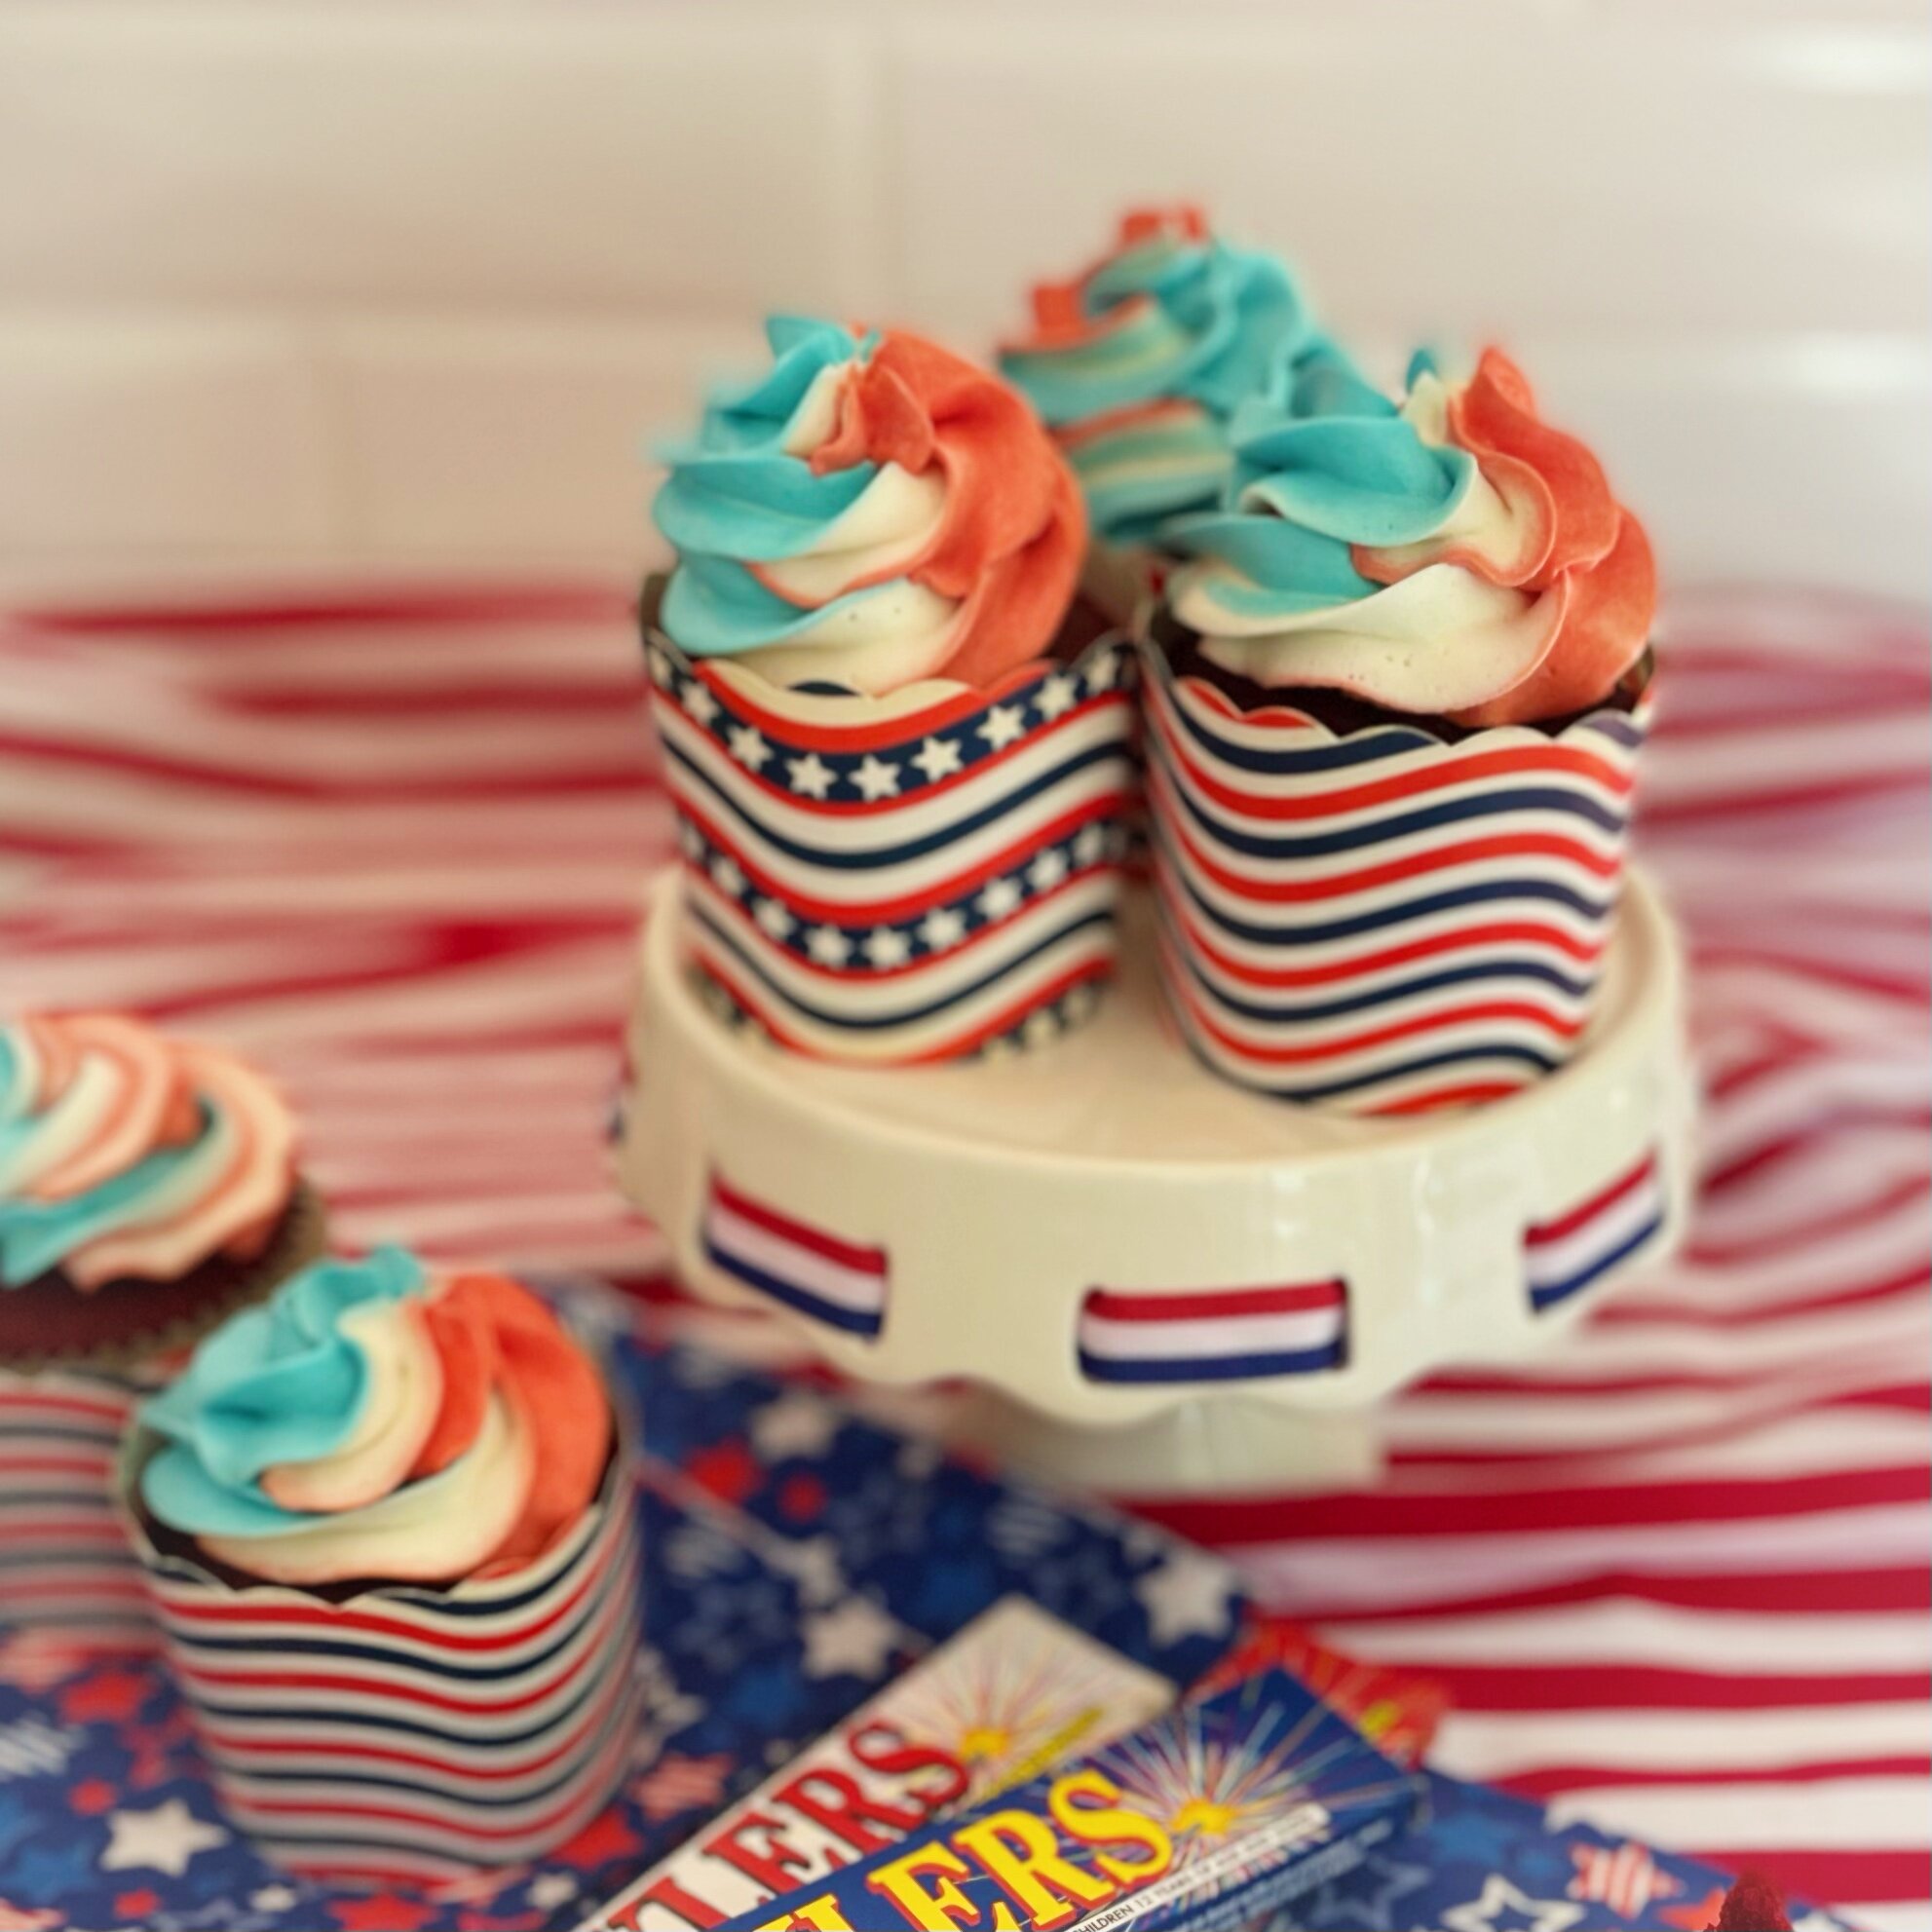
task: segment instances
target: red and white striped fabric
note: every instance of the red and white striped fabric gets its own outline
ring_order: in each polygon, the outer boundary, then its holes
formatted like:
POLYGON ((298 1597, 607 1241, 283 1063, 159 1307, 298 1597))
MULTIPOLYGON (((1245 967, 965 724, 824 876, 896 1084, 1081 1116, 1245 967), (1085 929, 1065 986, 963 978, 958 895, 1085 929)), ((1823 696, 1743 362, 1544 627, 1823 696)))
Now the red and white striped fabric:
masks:
MULTIPOLYGON (((1662 872, 1690 931, 1705 1080, 1704 1197, 1686 1252, 1529 1365, 1439 1377, 1392 1405, 1393 1468, 1370 1493, 1165 1504, 1169 1522, 1238 1558, 1258 1594, 1364 1656, 1436 1674, 1457 1697, 1436 1754, 1443 1764, 1729 1865, 1748 1861, 1878 1927, 1932 1927, 1928 1452, 1932 1134, 1927 1131, 1929 665, 1923 619, 1880 607, 1768 592, 1678 606, 1640 802, 1639 856, 1662 872)), ((435 1254, 652 1276, 663 1249, 606 1188, 600 1151, 643 875, 672 851, 642 731, 642 667, 621 593, 529 592, 191 614, 127 612, 20 623, 0 636, 0 1003, 127 1003, 255 1051, 289 1086, 344 1239, 402 1238, 435 1254)))

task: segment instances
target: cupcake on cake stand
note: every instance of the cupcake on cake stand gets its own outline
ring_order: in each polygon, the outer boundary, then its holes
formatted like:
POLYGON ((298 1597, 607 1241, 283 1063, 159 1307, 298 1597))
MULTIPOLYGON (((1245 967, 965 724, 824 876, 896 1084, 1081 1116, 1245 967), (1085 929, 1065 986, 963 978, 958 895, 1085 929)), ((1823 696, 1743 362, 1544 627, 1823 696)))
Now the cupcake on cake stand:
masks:
POLYGON ((1622 857, 1633 765, 1648 722, 1648 555, 1584 452, 1536 423, 1527 391, 1499 359, 1458 386, 1421 368, 1401 405, 1373 396, 1327 351, 1264 420, 1234 415, 1244 472, 1298 478, 1163 533, 1183 564, 1136 660, 1078 612, 1048 634, 973 631, 988 582, 1032 584, 1020 613, 1068 608, 1067 499, 1022 411, 997 467, 975 472, 972 426, 1000 416, 999 386, 925 345, 794 323, 775 333, 773 374, 715 400, 658 502, 681 568, 645 613, 658 719, 685 851, 647 918, 616 1162, 699 1294, 781 1312, 844 1374, 883 1383, 960 1383, 963 1426, 1009 1460, 1118 1492, 1331 1485, 1374 1472, 1377 1398, 1441 1365, 1507 1360, 1536 1346, 1678 1236, 1689 1183, 1690 1098, 1678 945, 1657 897, 1622 857), (1341 551, 1361 602, 1393 594, 1395 618, 1458 635, 1455 678, 1405 690, 1406 649, 1330 661, 1350 626, 1348 576, 1319 577, 1344 615, 1309 627, 1268 608, 1270 549, 1307 561, 1291 511, 1328 523, 1337 501, 1374 527, 1341 551), (1143 722, 1154 883, 1132 884, 1124 864, 1142 796, 1128 736, 1143 722), (1295 432, 1306 421, 1342 471, 1325 504, 1295 432), (1009 513, 978 515, 968 498, 992 474, 1009 513))

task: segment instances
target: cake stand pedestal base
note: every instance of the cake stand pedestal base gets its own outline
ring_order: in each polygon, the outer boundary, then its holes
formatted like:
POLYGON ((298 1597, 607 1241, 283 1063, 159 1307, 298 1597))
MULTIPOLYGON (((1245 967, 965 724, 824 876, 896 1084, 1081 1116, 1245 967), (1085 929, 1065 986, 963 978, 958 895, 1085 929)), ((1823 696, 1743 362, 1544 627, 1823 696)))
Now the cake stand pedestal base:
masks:
POLYGON ((1374 1408, 1305 1413, 1263 1398, 1239 1395, 1194 1396, 1138 1421, 1109 1425, 1065 1421, 988 1389, 974 1389, 948 1417, 949 1439, 1013 1472, 1050 1484, 1129 1497, 1235 1495, 1247 1491, 1330 1491, 1372 1486, 1382 1473, 1384 1460, 1374 1408))

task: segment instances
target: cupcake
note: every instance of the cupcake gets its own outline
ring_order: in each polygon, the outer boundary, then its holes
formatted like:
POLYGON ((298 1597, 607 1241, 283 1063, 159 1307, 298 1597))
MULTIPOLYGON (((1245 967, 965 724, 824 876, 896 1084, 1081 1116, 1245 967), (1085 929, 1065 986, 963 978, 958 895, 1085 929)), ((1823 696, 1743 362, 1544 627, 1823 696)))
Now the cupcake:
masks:
POLYGON ((147 1630, 137 1574, 112 1508, 112 1458, 136 1395, 157 1383, 183 1345, 235 1306, 266 1292, 322 1246, 322 1210, 294 1172, 294 1124, 273 1087, 230 1054, 166 1038, 134 1019, 101 1014, 32 1015, 0 1024, 0 1631, 52 1627, 80 1642, 138 1642, 147 1630))
POLYGON ((1636 760, 1648 730, 1655 579, 1648 543, 1583 444, 1542 423, 1524 376, 1494 349, 1463 378, 1418 358, 1399 404, 1334 364, 1309 368, 1282 400, 1248 404, 1232 425, 1236 466, 1225 507, 1168 526, 1187 562, 1171 576, 1149 652, 1149 781, 1166 989, 1184 1031, 1202 1057, 1231 1079, 1278 1096, 1353 1112, 1406 1113, 1497 1100, 1560 1067, 1584 1035, 1618 895, 1636 760))
POLYGON ((693 966, 726 1009, 795 1052, 857 1064, 898 1065, 962 1058, 1000 1043, 1036 1043, 1086 1010, 1113 965, 1124 816, 1133 800, 1129 651, 1076 595, 1086 526, 1074 478, 1021 397, 990 374, 915 335, 780 319, 768 325, 774 365, 763 377, 714 396, 695 436, 670 448, 654 516, 677 553, 669 578, 647 588, 645 622, 666 774, 682 827, 684 937, 693 966))
POLYGON ((1070 281, 1042 284, 1034 290, 1031 329, 999 350, 1000 367, 1032 401, 1071 463, 1086 502, 1093 530, 1088 589, 1123 622, 1158 581, 1173 552, 1165 533, 1172 518, 1217 506, 1232 472, 1228 427, 1237 407, 1253 397, 1277 396, 1307 360, 1340 355, 1317 327, 1289 269, 1271 254, 1235 246, 1212 234, 1198 208, 1138 209, 1124 216, 1113 250, 1070 281))
POLYGON ((321 1261, 206 1338, 177 1381, 140 1408, 121 1471, 134 1543, 195 1729, 229 1815, 292 1869, 344 1875, 420 1878, 538 1856, 581 1828, 612 1796, 627 1759, 638 1596, 630 1491, 600 1373, 545 1302, 513 1281, 488 1273, 431 1274, 412 1255, 387 1248, 360 1261, 321 1261))

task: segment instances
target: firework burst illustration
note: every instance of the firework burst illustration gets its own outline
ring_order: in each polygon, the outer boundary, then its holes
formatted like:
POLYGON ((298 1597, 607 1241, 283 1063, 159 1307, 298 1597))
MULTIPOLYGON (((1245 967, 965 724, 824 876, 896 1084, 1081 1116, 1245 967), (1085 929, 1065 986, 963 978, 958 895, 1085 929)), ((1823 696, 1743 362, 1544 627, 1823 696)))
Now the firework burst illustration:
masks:
POLYGON ((945 1751, 959 1762, 970 1782, 961 1803, 974 1805, 1151 1718, 1172 1701, 1172 1686, 1023 1606, 1002 1606, 987 1614, 993 1625, 974 1642, 958 1644, 935 1655, 927 1671, 903 1682, 892 1702, 892 1721, 912 1741, 945 1751))
POLYGON ((1340 1733, 1321 1705, 1269 1706, 1261 1682, 1250 1682, 1231 1708, 1228 1697, 1183 1709, 1171 1721, 1111 1747, 1100 1761, 1120 1786, 1125 1799, 1163 1823, 1174 1837, 1174 1871, 1213 1862, 1215 1881, 1199 1895, 1212 1896, 1268 1871, 1280 1861, 1270 1835, 1300 1808, 1316 1804, 1329 1811, 1396 1798, 1407 1782, 1352 1733, 1340 1733), (1239 1853, 1243 1840, 1253 1841, 1251 1856, 1239 1853))

